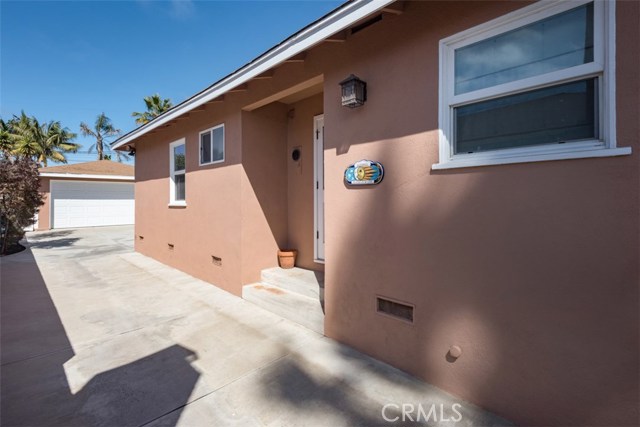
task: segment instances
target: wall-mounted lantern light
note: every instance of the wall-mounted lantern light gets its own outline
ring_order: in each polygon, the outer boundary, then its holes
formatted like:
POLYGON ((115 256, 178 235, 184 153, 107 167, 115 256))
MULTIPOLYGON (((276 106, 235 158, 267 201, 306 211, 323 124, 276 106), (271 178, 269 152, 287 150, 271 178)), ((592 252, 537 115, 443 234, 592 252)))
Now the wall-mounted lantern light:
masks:
POLYGON ((129 149, 128 154, 131 156, 135 156, 136 152, 135 148, 131 146, 129 146, 128 149, 129 149))
POLYGON ((346 106, 350 108, 355 108, 363 105, 366 100, 366 83, 353 74, 348 77, 339 83, 342 90, 342 106, 346 106))

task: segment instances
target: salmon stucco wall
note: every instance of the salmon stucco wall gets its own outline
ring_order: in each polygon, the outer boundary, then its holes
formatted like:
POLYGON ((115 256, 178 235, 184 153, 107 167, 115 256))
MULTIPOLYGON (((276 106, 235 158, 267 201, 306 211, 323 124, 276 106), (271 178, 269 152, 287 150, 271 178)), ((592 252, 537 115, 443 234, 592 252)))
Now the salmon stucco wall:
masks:
MULTIPOLYGON (((290 232, 299 236, 298 224, 289 222, 288 141, 298 137, 299 130, 291 131, 290 106, 279 102, 269 102, 254 108, 246 107, 297 85, 305 89, 322 81, 321 71, 331 51, 319 46, 308 53, 304 63, 285 64, 274 71, 273 78, 253 81, 247 91, 235 91, 226 95, 223 102, 209 102, 204 110, 194 112, 174 125, 136 139, 136 233, 135 250, 211 283, 237 295, 241 295, 242 285, 258 281, 261 269, 277 266, 277 249, 289 245, 290 232), (186 137, 186 208, 169 208, 169 143, 186 137), (198 165, 199 132, 221 123, 225 123, 225 162, 212 166, 198 165), (222 258, 222 266, 212 262, 213 257, 222 258)), ((313 191, 311 186, 306 197, 301 197, 300 211, 312 215, 313 191)), ((310 114, 322 113, 322 96, 311 102, 310 114)), ((312 245, 310 254, 306 240, 300 243, 304 260, 313 258, 312 245)), ((310 115, 311 124, 300 127, 300 131, 309 133, 301 137, 311 141, 313 125, 310 115)), ((311 216, 311 229, 307 231, 310 239, 313 235, 313 220, 311 216)), ((300 102, 303 110, 307 108, 304 100, 300 102)), ((309 227, 307 220, 302 222, 303 227, 309 227)), ((314 269, 322 269, 317 263, 314 269)))
POLYGON ((287 186, 286 163, 287 108, 285 104, 274 103, 251 112, 242 112, 242 127, 243 131, 242 150, 243 156, 242 173, 242 230, 242 285, 259 281, 261 269, 277 266, 277 250, 287 246, 287 186))
POLYGON ((617 45, 618 146, 632 147, 633 154, 621 157, 543 162, 441 171, 430 170, 438 160, 438 41, 524 5, 517 2, 406 2, 403 15, 360 32, 334 50, 335 66, 325 73, 326 254, 326 334, 522 425, 605 426, 638 425, 638 294, 639 178, 638 77, 640 2, 617 2, 617 45), (353 189, 345 187, 342 176, 345 167, 361 158, 381 161, 387 174, 379 186, 353 189), (368 99, 363 107, 353 110, 338 106, 340 80, 352 73, 367 81, 368 99), (415 305, 413 325, 376 313, 377 295, 415 305), (462 356, 455 360, 447 355, 452 344, 462 347, 462 356))
POLYGON ((40 192, 43 197, 43 203, 39 209, 38 213, 38 217, 37 230, 48 230, 51 228, 50 219, 50 211, 51 207, 50 194, 50 179, 46 177, 39 177, 40 183, 40 192))
POLYGON ((189 129, 175 128, 169 129, 158 136, 139 141, 136 145, 136 188, 135 249, 140 252, 236 294, 240 294, 240 232, 241 218, 239 214, 241 206, 240 185, 242 175, 241 156, 241 125, 240 114, 217 110, 205 110, 189 120, 189 129), (169 144, 182 138, 186 139, 186 207, 169 207, 169 144), (199 167, 199 132, 221 123, 225 124, 225 163, 199 167), (220 263, 213 257, 220 258, 220 263))
POLYGON ((405 1, 402 15, 388 16, 339 43, 322 43, 308 51, 304 63, 282 64, 269 79, 251 81, 246 92, 236 91, 169 127, 136 140, 136 250, 239 295, 242 285, 257 280, 261 268, 277 264, 272 252, 283 244, 303 247, 302 265, 316 269, 308 255, 309 201, 298 188, 314 172, 306 134, 314 124, 303 117, 323 113, 325 124, 325 333, 330 336, 522 425, 637 425, 638 384, 639 356, 639 157, 639 2, 617 2, 617 144, 633 149, 631 156, 543 162, 437 171, 430 166, 438 161, 438 46, 439 40, 527 5, 523 2, 405 1), (169 143, 183 137, 187 140, 187 208, 169 208, 169 143), (224 164, 198 167, 198 131, 225 122, 226 156, 224 164), (344 168, 361 159, 381 161, 387 174, 379 186, 349 189, 343 182, 344 168), (367 103, 358 109, 341 108, 339 82, 352 73, 367 81, 367 103), (324 93, 289 105, 259 102, 321 76, 324 93), (376 313, 378 295, 414 305, 414 323, 399 321, 376 313), (289 160, 294 146, 302 146, 302 171, 289 160), (462 356, 455 360, 447 355, 452 344, 462 347, 462 356), (212 262, 212 256, 223 258, 220 266, 212 262))
POLYGON ((313 117, 322 113, 323 105, 322 93, 291 104, 275 102, 255 110, 242 112, 242 164, 243 168, 242 193, 242 284, 258 281, 260 270, 277 265, 277 249, 294 248, 298 250, 297 266, 321 271, 324 265, 314 262, 314 223, 313 182, 314 176, 313 153, 313 117), (291 153, 295 147, 301 150, 301 158, 297 162, 292 160, 291 153))
POLYGON ((313 140, 314 122, 314 117, 323 113, 323 94, 318 94, 290 105, 290 114, 288 130, 287 149, 288 195, 288 246, 298 250, 297 266, 313 270, 320 271, 324 268, 323 264, 314 261, 314 177, 314 144, 313 140), (301 153, 299 161, 292 161, 291 154, 296 147, 301 153))

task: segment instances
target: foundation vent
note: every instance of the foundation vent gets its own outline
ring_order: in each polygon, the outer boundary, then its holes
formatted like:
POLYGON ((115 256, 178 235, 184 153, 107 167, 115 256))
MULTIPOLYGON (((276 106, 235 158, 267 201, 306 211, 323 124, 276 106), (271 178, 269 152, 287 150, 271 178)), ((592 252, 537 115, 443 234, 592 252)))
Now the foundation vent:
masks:
POLYGON ((222 266, 222 259, 221 257, 217 257, 212 255, 212 261, 214 265, 218 266, 222 266))
POLYGON ((399 319, 413 323, 414 319, 414 307, 410 305, 391 300, 383 297, 377 297, 377 312, 383 314, 399 319))

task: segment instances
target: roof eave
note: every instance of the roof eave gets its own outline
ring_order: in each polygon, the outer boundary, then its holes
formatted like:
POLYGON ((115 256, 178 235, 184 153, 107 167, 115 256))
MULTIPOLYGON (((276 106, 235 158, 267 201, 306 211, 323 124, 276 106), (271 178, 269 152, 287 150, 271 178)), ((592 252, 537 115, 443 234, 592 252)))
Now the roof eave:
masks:
POLYGON ((320 43, 329 36, 346 29, 356 22, 392 3, 397 0, 356 0, 336 10, 265 53, 238 70, 222 79, 207 89, 193 96, 172 109, 149 122, 133 130, 112 143, 112 149, 118 149, 134 141, 147 133, 164 125, 181 115, 208 102, 280 64, 292 57, 320 43))
POLYGON ((54 178, 81 179, 92 179, 107 180, 132 181, 136 178, 134 176, 124 175, 95 174, 75 173, 59 173, 43 172, 38 175, 43 177, 54 178))

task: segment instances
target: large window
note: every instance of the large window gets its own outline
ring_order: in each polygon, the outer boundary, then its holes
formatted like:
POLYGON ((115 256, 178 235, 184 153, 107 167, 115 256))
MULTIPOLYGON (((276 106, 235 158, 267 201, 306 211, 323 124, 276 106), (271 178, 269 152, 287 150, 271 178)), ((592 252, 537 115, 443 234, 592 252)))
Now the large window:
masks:
POLYGON ((442 168, 628 154, 630 149, 615 149, 615 101, 613 63, 615 56, 613 39, 614 23, 614 2, 580 1, 576 2, 540 2, 441 41, 440 56, 440 161, 434 168, 442 168))
POLYGON ((222 162, 224 161, 224 126, 222 124, 206 130, 200 133, 200 165, 212 164, 222 162))
POLYGON ((186 187, 185 175, 186 167, 186 149, 185 140, 181 139, 170 144, 170 205, 185 205, 186 187))

